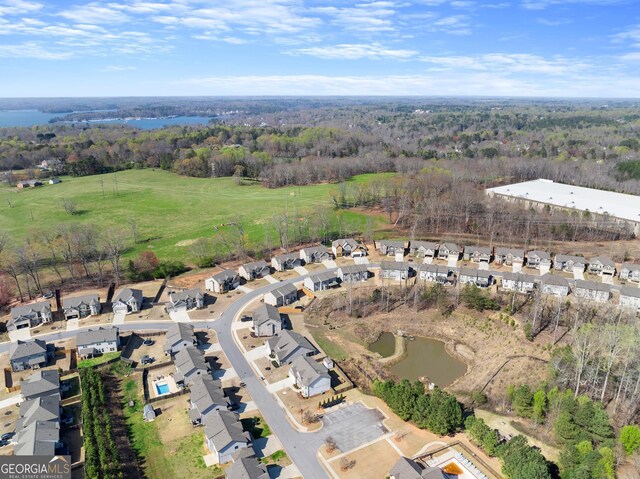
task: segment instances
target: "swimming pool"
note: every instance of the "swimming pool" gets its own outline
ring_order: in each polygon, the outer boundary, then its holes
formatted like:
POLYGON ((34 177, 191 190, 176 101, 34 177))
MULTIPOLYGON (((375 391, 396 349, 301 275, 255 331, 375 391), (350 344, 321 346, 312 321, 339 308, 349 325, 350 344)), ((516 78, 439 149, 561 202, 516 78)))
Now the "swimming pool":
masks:
POLYGON ((169 393, 169 385, 166 383, 156 383, 155 385, 158 395, 164 395, 169 393))

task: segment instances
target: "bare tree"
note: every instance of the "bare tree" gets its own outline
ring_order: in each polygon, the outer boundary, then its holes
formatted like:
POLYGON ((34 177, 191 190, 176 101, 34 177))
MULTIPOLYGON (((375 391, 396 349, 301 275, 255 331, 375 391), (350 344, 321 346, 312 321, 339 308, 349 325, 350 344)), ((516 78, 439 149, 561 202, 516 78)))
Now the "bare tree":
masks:
POLYGON ((125 250, 125 237, 126 235, 124 231, 110 228, 103 236, 104 245, 113 268, 114 277, 116 283, 119 283, 121 275, 120 260, 122 255, 125 250))
POLYGON ((75 201, 70 199, 64 198, 62 201, 62 205, 64 209, 65 212, 70 215, 75 215, 78 213, 78 209, 77 204, 75 201))

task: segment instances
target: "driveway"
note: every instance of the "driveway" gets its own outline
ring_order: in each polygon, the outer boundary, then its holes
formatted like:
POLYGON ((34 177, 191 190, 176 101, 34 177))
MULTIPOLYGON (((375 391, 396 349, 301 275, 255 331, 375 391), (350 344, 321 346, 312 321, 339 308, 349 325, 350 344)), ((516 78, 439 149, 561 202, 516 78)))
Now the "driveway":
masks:
POLYGON ((252 289, 244 285, 242 285, 237 288, 237 289, 245 293, 249 293, 253 291, 252 289))
POLYGON ((0 409, 3 409, 14 405, 19 403, 23 400, 22 399, 20 394, 18 394, 0 401, 0 409))
POLYGON ((383 414, 377 409, 369 409, 361 403, 356 403, 325 414, 322 419, 323 427, 319 432, 323 441, 330 436, 334 439, 339 450, 343 453, 350 451, 364 444, 368 443, 377 439, 389 432, 382 422, 385 418, 383 414))
POLYGON ((116 312, 114 313, 113 322, 111 323, 116 324, 124 324, 126 315, 126 313, 122 312, 116 312))
POLYGON ((584 280, 584 270, 580 268, 575 268, 574 267, 573 272, 574 279, 579 280, 584 280))
POLYGON ((271 275, 268 275, 263 278, 265 279, 271 284, 275 284, 280 282, 280 281, 271 275))
POLYGON ((336 268, 337 266, 336 262, 333 260, 323 260, 322 263, 326 268, 331 269, 336 268))
POLYGON ((238 377, 238 375, 234 369, 235 368, 229 368, 225 369, 219 369, 212 372, 212 377, 213 375, 214 379, 227 380, 232 379, 238 377))
POLYGON ((174 312, 170 312, 169 315, 172 321, 177 322, 191 322, 191 320, 189 316, 187 311, 176 311, 174 312))
POLYGON ((272 383, 268 384, 266 388, 269 392, 274 393, 293 386, 294 382, 288 375, 287 377, 279 381, 272 383))
POLYGON ((10 340, 10 341, 15 342, 19 340, 24 341, 31 339, 31 333, 29 328, 23 328, 17 330, 9 331, 8 333, 10 340))
POLYGON ((79 328, 79 319, 71 319, 67 321, 66 328, 67 331, 77 331, 79 328))
POLYGON ((267 345, 263 345, 249 351, 245 354, 245 357, 250 361, 254 361, 260 358, 265 357, 268 355, 268 350, 266 346, 267 345))
POLYGON ((297 266, 293 269, 300 275, 308 275, 309 273, 307 269, 301 266, 297 266))
POLYGON ((276 436, 271 435, 265 438, 259 438, 252 441, 252 446, 254 450, 256 456, 259 458, 265 457, 270 455, 277 451, 282 449, 282 445, 276 436))

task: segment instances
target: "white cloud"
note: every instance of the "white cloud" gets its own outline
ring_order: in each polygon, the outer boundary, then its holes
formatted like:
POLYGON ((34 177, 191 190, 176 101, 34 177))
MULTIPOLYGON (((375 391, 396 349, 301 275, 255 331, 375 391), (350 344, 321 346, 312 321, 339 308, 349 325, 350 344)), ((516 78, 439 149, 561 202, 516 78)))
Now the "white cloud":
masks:
POLYGON ((542 10, 552 6, 568 4, 579 5, 590 5, 609 6, 624 3, 628 0, 523 0, 521 5, 525 8, 531 10, 542 10))
POLYGON ((388 48, 376 43, 368 45, 366 44, 342 44, 304 48, 293 50, 287 53, 313 56, 324 59, 335 59, 352 60, 365 58, 372 59, 408 59, 419 53, 413 50, 397 49, 388 48))
POLYGON ((393 18, 397 11, 392 8, 393 4, 386 2, 374 2, 367 4, 357 4, 353 7, 340 8, 333 6, 325 6, 310 9, 312 12, 326 15, 331 18, 331 23, 349 31, 366 32, 387 32, 395 30, 393 18))
POLYGON ((0 45, 0 58, 27 58, 43 60, 62 60, 70 58, 72 55, 68 52, 51 50, 39 43, 35 42, 27 42, 19 44, 0 45))
POLYGON ((111 65, 110 65, 109 65, 99 71, 106 72, 115 72, 130 71, 138 69, 134 66, 111 65))
POLYGON ((554 19, 538 18, 537 20, 540 24, 553 27, 556 26, 560 26, 572 23, 574 21, 570 19, 554 19))
POLYGON ((96 2, 83 5, 74 6, 70 9, 62 11, 58 14, 62 17, 79 23, 92 24, 117 24, 124 23, 129 21, 129 17, 125 14, 118 10, 96 2))
POLYGON ((532 73, 550 75, 563 75, 583 71, 591 66, 588 62, 578 59, 570 59, 556 56, 551 59, 529 54, 490 53, 476 56, 430 56, 420 57, 421 61, 429 63, 450 69, 464 69, 486 71, 499 71, 511 73, 532 73))
POLYGON ((5 0, 0 2, 0 16, 5 15, 23 15, 31 13, 36 12, 42 9, 43 5, 40 3, 28 1, 20 0, 5 0))

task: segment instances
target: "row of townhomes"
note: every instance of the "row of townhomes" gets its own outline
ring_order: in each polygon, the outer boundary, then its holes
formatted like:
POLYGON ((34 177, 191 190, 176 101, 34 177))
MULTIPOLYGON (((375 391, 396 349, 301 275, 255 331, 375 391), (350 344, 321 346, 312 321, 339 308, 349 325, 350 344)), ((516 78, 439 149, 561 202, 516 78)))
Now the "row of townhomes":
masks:
POLYGON ((15 428, 16 435, 13 439, 14 445, 14 454, 18 456, 30 456, 34 455, 51 456, 69 453, 60 438, 60 424, 62 412, 59 374, 57 370, 43 370, 35 372, 21 383, 21 400, 18 416, 15 428))

